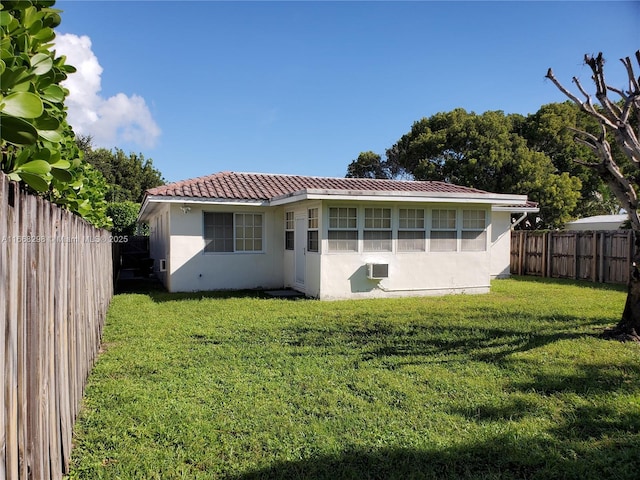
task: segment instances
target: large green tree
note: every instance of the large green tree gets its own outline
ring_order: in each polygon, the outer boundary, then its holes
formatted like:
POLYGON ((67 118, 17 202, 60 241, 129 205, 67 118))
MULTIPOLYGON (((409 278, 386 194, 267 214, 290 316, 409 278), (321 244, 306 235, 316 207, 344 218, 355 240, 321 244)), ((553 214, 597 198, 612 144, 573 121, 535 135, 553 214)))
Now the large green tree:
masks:
MULTIPOLYGON (((521 193, 540 203, 541 214, 531 218, 527 224, 533 227, 559 227, 569 219, 593 215, 618 213, 622 206, 599 174, 584 164, 594 161, 598 157, 588 148, 573 141, 573 132, 577 129, 597 133, 599 123, 571 102, 545 104, 536 113, 526 116, 495 111, 477 115, 461 109, 439 113, 415 122, 411 130, 386 151, 386 160, 372 152, 364 152, 348 166, 347 176, 375 178, 400 178, 405 177, 453 182, 502 193, 521 193)), ((613 153, 618 162, 624 162, 624 154, 614 146, 613 153)))
POLYGON ((387 179, 391 177, 391 172, 388 171, 380 155, 371 151, 361 152, 356 160, 351 162, 348 167, 346 177, 349 178, 360 178, 383 179, 387 179))
MULTIPOLYGON (((598 128, 596 132, 585 129, 573 129, 575 142, 589 149, 595 155, 596 161, 580 160, 582 164, 590 167, 604 180, 628 214, 631 226, 635 234, 634 251, 630 271, 627 300, 620 321, 607 335, 615 338, 640 340, 640 221, 638 192, 640 175, 640 79, 634 71, 634 64, 629 56, 621 60, 628 76, 628 84, 626 90, 606 83, 604 67, 605 61, 602 52, 596 56, 585 55, 584 60, 591 70, 595 89, 595 95, 589 94, 576 76, 572 79, 581 96, 574 94, 561 83, 555 76, 552 69, 548 70, 546 77, 579 108, 597 122, 598 128), (616 147, 621 155, 616 155, 616 147)), ((635 54, 636 63, 640 66, 640 49, 635 54)))
POLYGON ((127 201, 140 203, 146 190, 161 185, 165 183, 160 171, 155 168, 151 159, 145 159, 144 155, 131 153, 128 155, 118 148, 113 151, 103 148, 93 149, 90 136, 80 136, 77 141, 79 147, 84 153, 85 160, 102 173, 109 185, 109 190, 106 196, 108 202, 123 202, 127 201))
POLYGON ((522 115, 506 115, 500 111, 491 111, 478 115, 460 108, 449 112, 442 112, 415 122, 410 131, 388 150, 385 167, 388 171, 405 172, 420 180, 435 180, 448 182, 498 193, 527 194, 531 200, 540 203, 540 214, 531 218, 529 224, 537 228, 556 228, 571 219, 580 197, 581 179, 566 172, 559 172, 546 154, 531 148, 519 133, 525 121, 522 115))
POLYGON ((60 11, 52 8, 54 0, 41 0, 37 2, 3 0, 0 6, 0 146, 1 153, 0 169, 13 180, 22 182, 35 192, 59 204, 84 217, 98 227, 110 227, 110 220, 105 214, 106 204, 103 195, 106 185, 100 174, 84 161, 75 141, 73 131, 67 122, 64 101, 68 92, 60 83, 76 70, 73 66, 67 65, 65 57, 56 57, 52 42, 55 37, 54 29, 61 23, 60 11))
MULTIPOLYGON (((576 129, 595 133, 598 129, 598 123, 572 102, 545 104, 534 114, 528 116, 522 126, 520 134, 526 139, 529 147, 536 151, 542 152, 548 156, 558 171, 567 172, 571 175, 579 178, 582 184, 581 198, 573 214, 576 217, 618 213, 621 207, 619 203, 606 184, 594 170, 583 163, 596 161, 597 157, 589 148, 574 141, 574 133, 576 129)), ((617 158, 624 156, 618 153, 617 158)))

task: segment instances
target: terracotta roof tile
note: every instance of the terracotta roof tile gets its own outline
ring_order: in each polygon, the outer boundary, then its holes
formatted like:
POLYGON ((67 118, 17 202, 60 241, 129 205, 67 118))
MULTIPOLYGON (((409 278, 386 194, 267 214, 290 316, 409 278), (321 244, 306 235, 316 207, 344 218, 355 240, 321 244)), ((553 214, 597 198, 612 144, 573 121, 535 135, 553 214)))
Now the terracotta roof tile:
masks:
POLYGON ((467 193, 480 194, 488 192, 472 188, 434 181, 413 181, 383 180, 356 178, 339 178, 250 173, 222 172, 211 175, 172 183, 147 190, 147 196, 157 196, 230 199, 237 200, 268 200, 308 189, 336 190, 369 192, 374 191, 394 192, 447 193, 467 193))

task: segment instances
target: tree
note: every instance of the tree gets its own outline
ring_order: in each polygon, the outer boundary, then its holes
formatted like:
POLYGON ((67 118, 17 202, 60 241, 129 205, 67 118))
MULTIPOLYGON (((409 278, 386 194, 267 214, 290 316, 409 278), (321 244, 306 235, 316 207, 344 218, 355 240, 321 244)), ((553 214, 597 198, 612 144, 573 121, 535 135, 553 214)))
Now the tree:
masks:
POLYGON ((131 153, 127 155, 120 149, 116 148, 115 152, 102 148, 93 150, 91 137, 81 135, 77 140, 78 147, 82 149, 85 160, 102 173, 110 187, 106 199, 110 202, 121 202, 128 201, 141 203, 145 190, 164 184, 164 180, 161 173, 154 167, 151 159, 147 159, 141 154, 131 153))
POLYGON ((442 112, 414 123, 410 131, 388 150, 386 168, 391 171, 410 173, 415 179, 444 181, 498 193, 527 194, 531 200, 539 202, 541 212, 529 221, 535 228, 556 228, 570 220, 579 200, 581 184, 580 179, 565 172, 559 172, 545 153, 529 148, 526 140, 518 133, 526 119, 520 115, 506 115, 500 111, 488 111, 479 116, 459 108, 449 112, 442 112))
POLYGON ((122 202, 113 202, 108 204, 107 209, 107 213, 112 220, 113 224, 112 233, 115 235, 136 235, 140 231, 137 221, 138 213, 140 209, 140 204, 129 201, 122 202))
POLYGON ((585 217, 595 215, 617 214, 621 207, 606 184, 594 170, 578 163, 574 162, 574 158, 582 158, 589 161, 595 161, 597 157, 591 150, 584 146, 576 143, 573 139, 573 130, 578 129, 592 132, 597 131, 598 123, 571 102, 567 101, 563 103, 555 103, 544 105, 534 114, 527 116, 521 128, 520 135, 526 139, 529 147, 536 151, 542 152, 548 156, 557 170, 561 172, 567 172, 572 176, 579 178, 582 184, 580 201, 572 214, 576 217, 585 217))
POLYGON ((101 194, 105 183, 99 174, 82 161, 81 154, 75 143, 73 131, 67 122, 64 101, 69 92, 60 85, 76 68, 67 64, 64 56, 56 58, 51 43, 55 37, 54 28, 61 23, 60 11, 52 8, 55 2, 51 0, 44 0, 36 2, 5 0, 0 5, 0 30, 2 34, 0 45, 0 145, 1 154, 0 168, 12 180, 21 182, 38 194, 73 211, 99 227, 108 227, 111 223, 104 210, 106 205, 101 194))
MULTIPOLYGON (((594 169, 609 187, 628 214, 635 238, 633 260, 630 270, 627 299, 621 319, 616 327, 606 332, 606 337, 640 341, 640 217, 638 213, 638 198, 637 191, 640 174, 640 78, 635 76, 634 66, 630 56, 621 60, 628 76, 628 89, 624 90, 607 84, 604 71, 605 60, 601 52, 596 57, 585 55, 584 62, 590 67, 595 88, 595 97, 598 103, 594 104, 592 95, 587 92, 577 77, 573 77, 573 81, 583 98, 581 99, 566 88, 555 76, 550 67, 545 77, 552 81, 554 85, 584 112, 597 121, 599 127, 596 133, 585 130, 573 129, 575 141, 593 151, 599 161, 592 162, 576 160, 580 163, 594 169), (625 156, 624 162, 614 154, 616 145, 625 156), (610 98, 610 93, 618 97, 615 99, 610 98), (609 142, 612 135, 614 143, 609 142)), ((640 66, 640 49, 635 54, 636 61, 640 66)))
POLYGON ((356 160, 352 161, 348 166, 346 178, 361 178, 384 179, 390 178, 390 174, 383 163, 380 155, 368 150, 367 152, 361 152, 356 160))

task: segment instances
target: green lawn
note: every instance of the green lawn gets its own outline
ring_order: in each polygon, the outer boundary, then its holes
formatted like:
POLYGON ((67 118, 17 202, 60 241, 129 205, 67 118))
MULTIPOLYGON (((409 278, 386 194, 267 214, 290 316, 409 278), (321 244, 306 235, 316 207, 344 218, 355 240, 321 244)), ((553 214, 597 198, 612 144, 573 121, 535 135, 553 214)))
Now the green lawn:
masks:
POLYGON ((164 479, 182 478, 273 479, 415 479, 492 479, 502 478, 637 479, 640 460, 640 346, 598 339, 599 332, 619 319, 625 300, 624 288, 519 278, 494 282, 490 295, 334 302, 275 300, 246 295, 173 295, 161 293, 116 295, 111 305, 103 338, 104 349, 90 377, 74 440, 71 478, 164 479))

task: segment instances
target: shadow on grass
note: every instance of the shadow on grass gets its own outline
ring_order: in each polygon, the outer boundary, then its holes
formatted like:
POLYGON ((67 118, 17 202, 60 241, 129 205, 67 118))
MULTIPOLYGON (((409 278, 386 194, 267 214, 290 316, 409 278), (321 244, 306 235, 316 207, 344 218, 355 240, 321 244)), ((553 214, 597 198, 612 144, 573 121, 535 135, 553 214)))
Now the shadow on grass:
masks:
POLYGON ((564 424, 551 436, 528 437, 524 434, 504 435, 471 444, 461 444, 452 448, 419 450, 410 448, 346 449, 342 454, 312 457, 298 461, 278 462, 267 467, 227 477, 231 480, 294 479, 383 479, 387 480, 434 479, 561 479, 599 480, 613 478, 623 480, 637 479, 637 453, 640 442, 638 436, 621 433, 600 438, 589 437, 586 442, 570 433, 576 428, 593 428, 594 418, 587 412, 581 412, 588 414, 572 423, 564 424))
MULTIPOLYGON (((469 410, 453 412, 464 415, 470 423, 487 423, 487 431, 499 431, 501 434, 489 435, 475 441, 454 443, 454 447, 410 448, 347 448, 340 454, 309 457, 298 461, 278 462, 263 468, 228 477, 233 480, 290 479, 403 479, 461 479, 465 480, 506 479, 537 479, 598 480, 607 479, 630 480, 638 478, 638 464, 640 444, 640 409, 637 403, 622 408, 603 404, 596 406, 580 401, 560 411, 554 426, 544 431, 528 431, 510 423, 543 414, 538 403, 525 397, 511 397, 504 405, 478 405, 469 410)), ((540 375, 534 382, 513 386, 525 392, 530 390, 545 391, 557 381, 557 393, 604 394, 628 393, 636 390, 640 369, 637 365, 628 365, 627 376, 602 384, 611 374, 604 365, 600 371, 589 367, 562 383, 551 375, 540 375)))
MULTIPOLYGON (((528 351, 561 341, 590 337, 597 338, 603 327, 610 319, 585 319, 571 316, 535 317, 536 325, 544 324, 545 328, 536 330, 528 329, 532 319, 526 314, 509 313, 512 326, 501 327, 484 327, 480 321, 477 326, 457 325, 446 326, 439 325, 438 319, 431 318, 428 323, 396 324, 384 321, 367 322, 351 326, 343 325, 299 325, 287 330, 288 344, 296 346, 330 347, 338 341, 362 351, 362 361, 368 361, 379 359, 395 360, 405 364, 431 363, 436 359, 463 357, 478 361, 496 363, 515 353, 528 351)), ((485 308, 482 318, 500 318, 505 312, 495 312, 485 308)))

